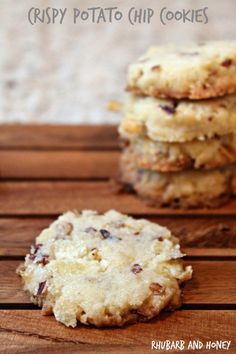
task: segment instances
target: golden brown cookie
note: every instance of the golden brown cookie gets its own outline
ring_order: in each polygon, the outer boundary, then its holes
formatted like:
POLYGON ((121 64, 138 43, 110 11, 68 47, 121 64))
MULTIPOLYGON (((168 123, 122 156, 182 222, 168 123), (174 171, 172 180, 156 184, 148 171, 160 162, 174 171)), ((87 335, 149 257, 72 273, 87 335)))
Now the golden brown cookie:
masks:
POLYGON ((159 172, 174 172, 189 169, 213 169, 228 164, 236 162, 236 134, 229 134, 227 135, 223 135, 216 138, 209 139, 202 141, 195 140, 190 142, 180 143, 175 143, 159 142, 143 137, 133 140, 123 142, 125 147, 123 151, 127 158, 127 160, 134 161, 138 168, 151 170, 159 172))
POLYGON ((136 63, 130 65, 128 77, 128 90, 140 95, 148 95, 158 97, 176 98, 203 99, 221 96, 236 92, 236 40, 230 41, 211 41, 203 43, 190 43, 171 45, 164 45, 150 48, 136 63))
POLYGON ((19 268, 18 272, 24 282, 24 288, 30 295, 33 302, 43 307, 43 313, 48 314, 53 313, 58 321, 68 326, 76 327, 77 322, 99 326, 121 326, 127 323, 139 321, 145 321, 154 317, 165 307, 175 308, 180 305, 181 301, 180 283, 191 278, 192 270, 190 266, 184 267, 181 260, 182 254, 177 240, 167 228, 143 219, 137 220, 113 210, 101 215, 94 211, 84 211, 79 214, 72 212, 68 212, 61 216, 39 235, 26 258, 24 265, 19 268))
POLYGON ((130 185, 136 191, 137 195, 146 200, 148 204, 158 207, 163 206, 183 208, 217 207, 225 203, 235 192, 235 182, 234 177, 236 166, 228 166, 221 169, 217 169, 209 171, 191 170, 179 172, 165 173, 156 172, 137 168, 138 167, 123 154, 121 164, 121 181, 126 185, 130 185))
POLYGON ((195 140, 203 140, 232 133, 236 133, 236 95, 232 95, 215 99, 196 101, 178 101, 158 99, 150 97, 139 97, 130 95, 124 108, 124 115, 119 128, 120 135, 125 138, 130 140, 145 136, 155 141, 172 142, 183 142, 195 140))

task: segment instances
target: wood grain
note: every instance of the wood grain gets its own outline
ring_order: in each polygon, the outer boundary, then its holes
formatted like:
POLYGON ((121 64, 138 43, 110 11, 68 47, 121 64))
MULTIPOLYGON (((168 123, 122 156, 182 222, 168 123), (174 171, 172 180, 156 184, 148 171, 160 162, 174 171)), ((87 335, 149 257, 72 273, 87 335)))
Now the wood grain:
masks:
MULTIPOLYGON (((174 234, 179 237, 182 248, 189 256, 215 256, 219 257, 236 256, 236 222, 235 217, 227 217, 221 218, 198 216, 191 216, 184 218, 180 216, 171 217, 167 216, 151 217, 145 216, 152 221, 168 227, 174 234)), ((30 245, 34 243, 35 237, 55 219, 55 217, 12 217, 4 218, 0 218, 0 233, 1 237, 0 248, 0 256, 23 256, 28 252, 30 245)))
POLYGON ((0 144, 0 148, 5 149, 11 148, 14 149, 40 149, 38 150, 57 149, 61 150, 70 149, 118 149, 118 141, 117 126, 113 125, 101 125, 97 126, 93 125, 89 126, 80 125, 76 126, 62 125, 39 125, 35 124, 29 125, 14 124, 10 125, 6 124, 1 124, 0 144))
MULTIPOLYGON (((236 264, 233 260, 236 256, 236 199, 221 208, 210 210, 184 210, 157 209, 147 206, 134 195, 114 192, 114 185, 108 180, 116 176, 119 157, 119 147, 116 126, 75 126, 15 125, 2 125, 0 131, 0 297, 0 327, 1 353, 78 353, 151 353, 151 340, 188 340, 192 339, 209 340, 232 340, 231 353, 236 353, 235 337, 236 313, 233 309, 236 305, 236 264), (193 265, 194 273, 193 279, 183 287, 184 305, 181 309, 171 314, 165 313, 161 314, 159 319, 146 324, 140 324, 120 329, 104 329, 88 328, 81 326, 75 329, 69 329, 56 322, 53 317, 42 317, 40 311, 33 308, 27 295, 23 292, 20 278, 16 275, 15 270, 29 249, 35 238, 57 215, 69 209, 79 209, 96 209, 101 212, 113 208, 138 217, 142 216, 167 227, 180 238, 182 249, 189 255, 184 263, 193 265)), ((200 353, 210 353, 201 349, 200 353)))
MULTIPOLYGON (((184 263, 193 265, 194 275, 192 280, 186 283, 183 290, 184 296, 184 304, 192 305, 195 304, 201 305, 206 304, 236 304, 236 262, 230 261, 196 261, 190 260, 184 263)), ((0 304, 26 304, 30 303, 28 296, 22 291, 21 280, 16 274, 15 271, 18 266, 21 262, 19 261, 0 261, 0 304)))
MULTIPOLYGON (((205 342, 211 340, 219 340, 219 338, 232 341, 229 353, 233 353, 236 349, 235 340, 236 312, 224 310, 220 311, 206 311, 191 310, 177 311, 173 313, 162 313, 159 318, 148 323, 139 323, 125 328, 109 329, 99 329, 80 326, 74 329, 68 328, 57 322, 52 316, 46 317, 42 317, 40 311, 34 310, 0 310, 0 332, 1 348, 8 353, 15 353, 16 347, 19 353, 42 353, 46 348, 46 352, 54 353, 59 348, 61 353, 72 353, 76 352, 91 353, 151 353, 151 340, 159 341, 172 340, 185 340, 187 345, 190 340, 199 340, 205 342), (178 331, 172 330, 178 327, 178 331)), ((180 353, 191 353, 187 350, 180 353)), ((198 351, 202 353, 206 351, 198 351)))
POLYGON ((99 151, 101 152, 93 151, 14 151, 0 151, 0 178, 29 179, 62 179, 85 178, 95 179, 96 178, 109 178, 117 176, 119 156, 119 151, 99 151))
MULTIPOLYGON (((112 208, 125 213, 142 215, 146 214, 161 215, 183 215, 183 210, 179 209, 159 208, 150 207, 134 195, 125 193, 114 193, 114 188, 110 182, 79 182, 75 181, 65 182, 60 182, 56 181, 52 182, 9 182, 0 182, 0 191, 1 195, 0 204, 0 215, 33 215, 37 214, 44 215, 53 215, 61 213, 67 210, 74 209, 80 210, 85 209, 95 209, 102 212, 112 208)), ((228 204, 217 209, 206 209, 184 210, 184 215, 236 215, 236 198, 228 204)))

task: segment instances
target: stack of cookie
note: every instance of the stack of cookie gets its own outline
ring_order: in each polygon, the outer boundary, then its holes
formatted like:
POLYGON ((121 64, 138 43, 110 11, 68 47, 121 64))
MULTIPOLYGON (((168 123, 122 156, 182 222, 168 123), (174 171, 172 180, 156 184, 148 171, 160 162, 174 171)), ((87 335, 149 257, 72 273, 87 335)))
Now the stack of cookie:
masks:
POLYGON ((236 148, 236 41, 220 41, 197 44, 181 45, 177 46, 171 45, 152 48, 134 64, 130 66, 128 81, 129 98, 124 111, 124 117, 119 128, 120 134, 124 144, 121 162, 121 176, 122 182, 132 187, 138 195, 156 206, 203 207, 215 207, 228 200, 235 192, 236 148))

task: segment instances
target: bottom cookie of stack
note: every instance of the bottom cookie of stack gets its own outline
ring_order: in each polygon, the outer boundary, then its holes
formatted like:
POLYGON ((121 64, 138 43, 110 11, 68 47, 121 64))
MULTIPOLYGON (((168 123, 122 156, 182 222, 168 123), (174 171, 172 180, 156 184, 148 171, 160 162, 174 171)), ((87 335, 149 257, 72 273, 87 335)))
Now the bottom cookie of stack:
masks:
POLYGON ((127 184, 132 187, 139 197, 144 198, 151 206, 166 206, 186 208, 209 207, 217 207, 227 202, 232 195, 236 193, 236 165, 229 165, 222 168, 207 171, 205 170, 189 170, 178 172, 164 173, 138 168, 135 162, 131 161, 129 154, 123 153, 121 160, 121 179, 122 183, 127 184))

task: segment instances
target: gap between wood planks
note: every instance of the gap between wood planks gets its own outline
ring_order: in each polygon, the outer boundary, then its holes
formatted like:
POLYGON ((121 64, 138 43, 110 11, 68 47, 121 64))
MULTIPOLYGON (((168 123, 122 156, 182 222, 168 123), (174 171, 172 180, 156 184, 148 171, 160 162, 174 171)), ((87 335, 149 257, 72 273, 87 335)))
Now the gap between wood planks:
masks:
MULTIPOLYGON (((208 311, 208 310, 213 312, 215 310, 219 311, 230 310, 236 310, 236 304, 222 304, 214 303, 210 304, 206 303, 208 304, 183 304, 177 309, 174 311, 185 311, 189 310, 194 311, 200 311, 198 310, 204 311, 208 311)), ((42 309, 32 303, 0 303, 0 311, 3 310, 26 310, 39 311, 42 309)), ((169 312, 170 311, 164 309, 163 311, 165 312, 169 312)))

